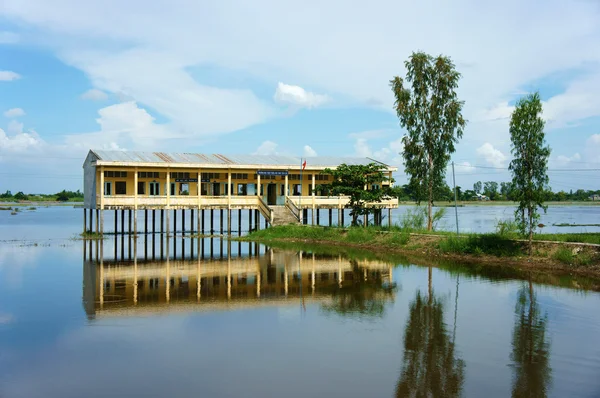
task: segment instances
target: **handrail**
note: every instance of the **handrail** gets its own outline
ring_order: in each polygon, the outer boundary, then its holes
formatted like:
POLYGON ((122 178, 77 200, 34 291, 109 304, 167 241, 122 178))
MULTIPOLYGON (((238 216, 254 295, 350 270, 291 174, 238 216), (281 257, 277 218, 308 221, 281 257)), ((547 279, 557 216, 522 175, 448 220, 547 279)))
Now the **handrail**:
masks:
POLYGON ((258 208, 261 213, 267 220, 269 224, 272 224, 273 217, 272 210, 265 202, 262 197, 258 196, 257 195, 258 203, 258 208))
POLYGON ((294 217, 299 221, 300 221, 300 210, 296 205, 289 197, 290 196, 286 196, 285 199, 285 205, 291 212, 294 217))

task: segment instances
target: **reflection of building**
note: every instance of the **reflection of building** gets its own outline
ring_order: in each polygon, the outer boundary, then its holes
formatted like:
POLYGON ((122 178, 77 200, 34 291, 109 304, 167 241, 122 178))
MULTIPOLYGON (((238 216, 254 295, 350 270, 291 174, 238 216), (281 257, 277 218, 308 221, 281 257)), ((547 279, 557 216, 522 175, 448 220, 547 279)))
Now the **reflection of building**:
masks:
MULTIPOLYGON (((164 311, 208 311, 261 306, 286 302, 295 304, 314 301, 325 302, 335 293, 360 284, 361 288, 369 285, 371 300, 379 294, 378 290, 387 289, 388 294, 381 297, 382 302, 390 296, 388 287, 392 286, 392 266, 381 262, 361 261, 351 261, 340 256, 332 257, 316 256, 312 254, 266 249, 264 253, 244 254, 238 249, 242 243, 223 241, 225 253, 221 252, 217 259, 203 250, 202 239, 192 240, 197 247, 196 256, 173 258, 171 239, 166 239, 166 252, 162 260, 140 259, 134 255, 132 260, 122 261, 104 259, 104 241, 97 244, 96 261, 91 261, 92 256, 84 262, 84 306, 89 317, 152 313, 164 311)), ((255 244, 244 242, 251 251, 255 244)), ((133 253, 138 253, 137 246, 134 240, 133 253)))

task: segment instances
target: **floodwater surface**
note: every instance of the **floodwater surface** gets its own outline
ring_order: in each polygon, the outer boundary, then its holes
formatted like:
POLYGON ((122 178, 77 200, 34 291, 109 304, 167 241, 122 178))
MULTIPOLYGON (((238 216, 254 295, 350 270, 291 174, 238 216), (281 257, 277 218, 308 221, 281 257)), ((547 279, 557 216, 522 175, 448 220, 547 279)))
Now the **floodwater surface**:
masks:
POLYGON ((85 242, 68 239, 82 227, 81 210, 51 208, 13 216, 0 214, 0 397, 163 397, 167 396, 240 397, 284 396, 289 397, 395 397, 422 396, 449 397, 600 397, 600 293, 585 290, 585 282, 566 278, 544 278, 485 269, 475 271, 456 265, 425 267, 399 260, 382 260, 368 253, 321 255, 318 249, 284 250, 253 243, 149 234, 134 239, 127 235, 110 236, 103 241, 85 242))

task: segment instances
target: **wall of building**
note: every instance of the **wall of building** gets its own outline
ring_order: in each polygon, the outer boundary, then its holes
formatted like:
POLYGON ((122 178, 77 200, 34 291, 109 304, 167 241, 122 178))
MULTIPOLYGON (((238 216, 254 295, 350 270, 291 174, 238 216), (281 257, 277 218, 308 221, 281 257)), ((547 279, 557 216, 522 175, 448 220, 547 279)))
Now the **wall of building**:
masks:
POLYGON ((83 166, 84 180, 84 207, 91 209, 96 207, 96 195, 93 193, 97 191, 96 168, 94 163, 97 158, 90 152, 87 157, 85 161, 83 166))

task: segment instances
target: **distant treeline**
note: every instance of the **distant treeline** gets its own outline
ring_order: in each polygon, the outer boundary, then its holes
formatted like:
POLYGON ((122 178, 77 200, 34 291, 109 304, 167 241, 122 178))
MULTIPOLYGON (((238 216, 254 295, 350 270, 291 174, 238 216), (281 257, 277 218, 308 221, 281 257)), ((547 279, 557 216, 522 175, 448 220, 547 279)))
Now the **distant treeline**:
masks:
POLYGON ((80 190, 74 191, 70 191, 64 190, 55 194, 26 194, 21 191, 14 194, 10 191, 0 194, 0 201, 8 202, 19 201, 48 201, 71 202, 81 202, 85 199, 83 194, 80 190))
MULTIPOLYGON (((474 184, 473 189, 468 189, 464 190, 459 186, 456 187, 457 191, 457 200, 462 201, 488 200, 497 201, 510 201, 515 200, 514 190, 511 183, 490 181, 484 182, 479 181, 474 184)), ((554 192, 548 187, 545 192, 545 201, 587 201, 596 200, 600 201, 600 190, 589 190, 579 189, 575 191, 571 190, 569 192, 563 191, 554 192)), ((434 191, 434 199, 438 201, 454 201, 454 192, 446 183, 440 188, 434 191)), ((394 187, 400 201, 416 201, 417 199, 413 189, 408 185, 394 187)), ((422 198, 423 201, 427 199, 422 198)))

